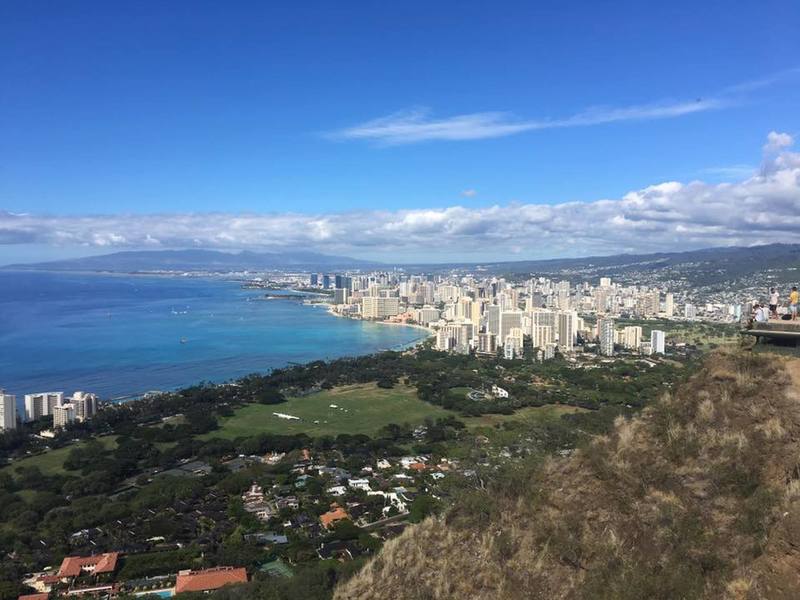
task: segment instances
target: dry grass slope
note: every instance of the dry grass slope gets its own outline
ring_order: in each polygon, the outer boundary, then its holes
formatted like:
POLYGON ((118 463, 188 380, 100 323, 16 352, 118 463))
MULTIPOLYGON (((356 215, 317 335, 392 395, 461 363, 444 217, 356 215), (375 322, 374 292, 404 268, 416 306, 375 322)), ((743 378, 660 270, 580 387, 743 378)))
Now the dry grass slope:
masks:
POLYGON ((427 520, 386 545, 379 555, 335 593, 338 600, 397 599, 631 599, 725 598, 730 600, 800 598, 800 362, 737 351, 712 354, 702 371, 671 396, 664 397, 635 420, 618 422, 614 432, 567 459, 555 459, 515 480, 469 496, 443 518, 427 520))

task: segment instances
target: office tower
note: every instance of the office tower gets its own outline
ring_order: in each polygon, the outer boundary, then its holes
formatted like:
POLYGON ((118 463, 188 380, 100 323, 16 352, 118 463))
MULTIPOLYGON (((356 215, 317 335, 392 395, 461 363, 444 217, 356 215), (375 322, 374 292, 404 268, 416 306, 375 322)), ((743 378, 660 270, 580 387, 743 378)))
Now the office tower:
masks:
POLYGON ((323 285, 323 289, 329 289, 330 287, 330 275, 326 274, 323 274, 322 281, 323 285))
POLYGON ((660 330, 652 330, 650 343, 651 347, 651 354, 665 354, 665 332, 660 330))
POLYGON ((615 339, 614 320, 606 318, 598 320, 599 350, 602 355, 611 356, 614 354, 614 343, 615 339))
POLYGON ((43 392, 45 393, 26 394, 24 398, 25 410, 25 419, 30 422, 43 416, 51 415, 53 407, 63 404, 63 392, 43 392))
POLYGON ((310 275, 310 286, 314 287, 318 285, 318 274, 314 273, 313 273, 311 274, 310 275))
POLYGON ((399 298, 395 297, 384 297, 371 296, 362 298, 362 316, 366 319, 382 319, 399 314, 399 298))
POLYGON ((92 418, 96 414, 98 405, 97 397, 95 394, 78 391, 76 391, 71 398, 71 402, 74 407, 74 418, 82 422, 92 418))
POLYGON ((338 287, 334 289, 334 299, 333 297, 334 304, 346 304, 348 300, 348 290, 344 288, 338 288, 338 287))
POLYGON ((674 316, 674 295, 671 293, 667 293, 665 296, 665 315, 670 318, 674 316))
POLYGON ((61 405, 54 407, 53 414, 53 426, 63 428, 75 420, 75 406, 70 403, 65 403, 61 405))
POLYGON ((16 396, 14 395, 5 393, 5 390, 0 389, 0 431, 3 431, 15 429, 17 424, 16 413, 16 396))
POLYGON ((559 311, 557 315, 558 347, 564 351, 572 351, 574 346, 576 335, 576 331, 577 313, 570 311, 559 311))
POLYGON ((642 328, 639 326, 626 326, 623 330, 623 336, 622 343, 625 348, 629 350, 639 351, 640 349, 642 338, 642 328))

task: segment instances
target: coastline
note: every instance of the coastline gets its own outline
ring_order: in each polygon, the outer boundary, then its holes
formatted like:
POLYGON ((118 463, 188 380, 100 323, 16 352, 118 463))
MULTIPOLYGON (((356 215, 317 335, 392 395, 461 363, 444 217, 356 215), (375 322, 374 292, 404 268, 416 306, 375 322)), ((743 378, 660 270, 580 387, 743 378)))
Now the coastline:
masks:
POLYGON ((407 327, 425 331, 427 333, 426 337, 417 342, 410 343, 408 347, 411 347, 419 345, 436 334, 434 329, 418 324, 401 323, 397 322, 364 320, 364 319, 350 317, 336 312, 331 304, 327 304, 327 310, 328 314, 340 318, 382 325, 407 327))
MULTIPOLYGON (((418 325, 401 324, 414 329, 379 332, 379 328, 356 326, 342 327, 342 322, 326 326, 330 316, 318 313, 303 317, 301 303, 274 304, 279 318, 270 317, 274 310, 258 310, 255 303, 239 303, 258 294, 258 290, 241 290, 241 279, 147 274, 30 272, 3 272, 9 282, 25 276, 23 289, 49 286, 58 292, 54 295, 82 307, 83 297, 92 299, 88 311, 76 311, 73 304, 55 305, 55 310, 46 313, 48 326, 57 334, 55 348, 71 348, 76 338, 72 331, 101 332, 92 335, 93 347, 81 346, 88 358, 75 365, 54 362, 55 370, 34 370, 29 344, 11 358, 8 348, 37 336, 33 325, 4 332, 9 369, 0 374, 1 383, 18 397, 18 408, 21 412, 23 395, 37 389, 86 389, 96 392, 106 404, 130 403, 151 392, 173 392, 205 381, 217 383, 231 382, 249 373, 269 374, 273 369, 320 360, 330 361, 342 356, 358 357, 386 351, 402 351, 421 345, 432 332, 418 325), (284 351, 283 335, 291 323, 302 331, 284 351), (171 306, 191 305, 190 315, 169 313, 171 306), (93 291, 98 284, 128 279, 133 285, 112 283, 102 285, 99 296, 93 291), (124 368, 118 372, 110 363, 119 353, 124 368), (335 345, 323 332, 338 329, 335 345), (230 331, 230 343, 216 342, 230 331), (150 280, 148 287, 140 287, 135 281, 150 280), (130 326, 142 317, 144 325, 130 326), (166 297, 158 290, 167 285, 166 297), (189 343, 178 345, 178 340, 186 338, 189 343), (144 353, 133 352, 141 347, 144 353)), ((10 307, 19 314, 21 323, 43 323, 25 318, 28 304, 12 295, 10 307)), ((307 300, 302 306, 331 306, 308 292, 275 292, 292 293, 307 300)), ((47 365, 53 356, 41 356, 47 365)))

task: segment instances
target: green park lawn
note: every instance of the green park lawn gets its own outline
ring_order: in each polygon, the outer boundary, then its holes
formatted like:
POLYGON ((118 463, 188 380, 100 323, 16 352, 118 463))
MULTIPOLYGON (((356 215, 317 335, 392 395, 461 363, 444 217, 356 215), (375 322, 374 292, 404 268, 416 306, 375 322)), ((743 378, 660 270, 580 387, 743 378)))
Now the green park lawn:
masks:
POLYGON ((288 399, 285 403, 273 405, 250 404, 236 410, 233 416, 220 419, 219 429, 203 435, 201 439, 218 438, 231 439, 254 436, 261 433, 280 434, 293 434, 304 433, 312 437, 342 434, 374 434, 382 427, 390 423, 421 423, 428 417, 436 418, 454 415, 451 412, 418 399, 415 388, 398 384, 391 389, 378 388, 374 383, 367 384, 343 386, 302 397, 288 399), (275 412, 299 417, 301 420, 287 420, 274 415, 275 412))
MULTIPOLYGON (((14 461, 11 465, 5 468, 13 472, 19 467, 38 467, 44 475, 57 475, 66 473, 63 464, 67 457, 70 451, 74 448, 83 446, 87 442, 80 442, 56 449, 47 451, 39 454, 14 461)), ((108 449, 112 449, 116 447, 116 436, 111 435, 96 438, 108 449)))
POLYGON ((461 419, 472 431, 484 433, 484 429, 494 428, 500 424, 510 422, 518 422, 533 425, 540 424, 546 421, 559 419, 562 415, 586 411, 581 408, 572 406, 556 404, 550 404, 545 406, 535 407, 525 407, 518 409, 512 414, 508 415, 500 414, 487 414, 476 417, 462 417, 461 419))

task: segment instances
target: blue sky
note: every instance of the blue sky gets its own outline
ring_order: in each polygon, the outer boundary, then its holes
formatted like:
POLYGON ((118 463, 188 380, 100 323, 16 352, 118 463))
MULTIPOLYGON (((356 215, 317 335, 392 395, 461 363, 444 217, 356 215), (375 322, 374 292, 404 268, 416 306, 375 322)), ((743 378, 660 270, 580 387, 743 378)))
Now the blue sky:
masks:
MULTIPOLYGON (((184 215, 188 213, 337 215, 379 210, 391 212, 543 205, 622 199, 629 192, 667 181, 738 182, 759 169, 767 133, 773 131, 795 136, 800 132, 800 5, 792 2, 530 2, 495 4, 472 2, 307 2, 272 6, 263 2, 95 2, 51 3, 35 2, 0 4, 0 235, 0 261, 80 254, 144 246, 141 237, 91 228, 74 235, 76 219, 98 215, 184 215), (69 236, 58 230, 48 236, 22 235, 2 212, 70 218, 69 236)), ((334 229, 308 245, 356 254, 420 258, 432 251, 447 259, 464 251, 456 246, 347 243, 348 229, 334 229)), ((233 229, 228 243, 201 237, 191 243, 211 247, 270 247, 271 240, 237 239, 233 229)), ((549 253, 528 245, 524 230, 502 245, 525 257, 549 253)), ((160 237, 157 243, 185 246, 192 240, 160 237)), ((628 243, 596 251, 633 250, 628 243)), ((467 238, 492 245, 494 238, 467 238)))

